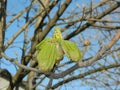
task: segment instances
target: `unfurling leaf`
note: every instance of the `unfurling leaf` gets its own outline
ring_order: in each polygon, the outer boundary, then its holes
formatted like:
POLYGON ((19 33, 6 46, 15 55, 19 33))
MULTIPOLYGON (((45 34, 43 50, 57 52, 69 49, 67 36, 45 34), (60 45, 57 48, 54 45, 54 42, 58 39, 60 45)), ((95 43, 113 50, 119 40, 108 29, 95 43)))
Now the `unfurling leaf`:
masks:
POLYGON ((81 52, 75 43, 65 40, 62 40, 61 43, 63 50, 67 57, 73 61, 79 61, 82 57, 81 52))
POLYGON ((53 41, 53 39, 51 38, 46 38, 38 44, 36 46, 37 51, 38 50, 42 49, 43 46, 47 43, 53 41))
POLYGON ((38 65, 41 71, 44 72, 51 71, 53 68, 55 63, 56 63, 63 59, 63 57, 64 53, 67 57, 73 61, 77 61, 76 62, 80 60, 82 56, 80 51, 76 44, 72 42, 65 40, 62 39, 62 35, 60 30, 59 28, 55 28, 55 31, 52 38, 47 38, 42 41, 36 46, 36 50, 38 50, 37 61, 38 59, 38 65))
POLYGON ((48 41, 45 45, 44 43, 44 47, 43 45, 42 48, 39 52, 38 57, 37 55, 38 65, 39 66, 41 71, 44 72, 51 71, 52 70, 55 63, 55 62, 57 55, 57 51, 56 47, 54 43, 50 43, 48 41))

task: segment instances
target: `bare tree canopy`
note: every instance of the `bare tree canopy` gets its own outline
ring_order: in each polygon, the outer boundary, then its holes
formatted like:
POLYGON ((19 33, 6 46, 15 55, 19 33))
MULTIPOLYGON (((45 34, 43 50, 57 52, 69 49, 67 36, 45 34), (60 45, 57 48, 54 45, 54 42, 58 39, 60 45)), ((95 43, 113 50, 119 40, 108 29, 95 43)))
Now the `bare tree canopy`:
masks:
MULTIPOLYGON (((13 89, 17 90, 21 87, 24 90, 70 90, 75 89, 73 90, 78 90, 78 88, 86 90, 97 89, 95 90, 101 89, 120 90, 120 30, 120 0, 0 0, 0 76, 9 82, 9 84, 6 88, 9 90, 13 90, 13 89), (69 60, 65 55, 60 62, 55 64, 52 71, 47 73, 43 73, 38 66, 36 45, 37 45, 43 40, 48 37, 52 37, 54 31, 52 30, 56 27, 60 27, 64 40, 72 41, 77 44, 82 53, 82 59, 78 61, 80 62, 76 62, 69 60)), ((2 89, 4 90, 4 88, 0 88, 0 90, 2 89)), ((46 54, 47 57, 47 51, 46 54)))

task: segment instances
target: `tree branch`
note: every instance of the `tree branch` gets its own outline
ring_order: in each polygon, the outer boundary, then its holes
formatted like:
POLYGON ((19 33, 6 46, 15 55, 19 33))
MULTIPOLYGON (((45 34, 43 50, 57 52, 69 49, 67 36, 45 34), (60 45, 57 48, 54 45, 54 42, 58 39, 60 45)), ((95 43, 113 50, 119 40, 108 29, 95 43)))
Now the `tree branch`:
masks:
POLYGON ((1 56, 5 58, 5 59, 10 61, 11 62, 12 62, 19 67, 28 71, 33 71, 39 73, 41 73, 41 71, 37 69, 29 67, 19 63, 17 59, 13 58, 11 58, 6 55, 2 52, 1 51, 1 56))
MULTIPOLYGON (((65 38, 65 39, 69 39, 75 36, 86 29, 87 28, 96 22, 97 21, 88 21, 88 22, 76 30, 71 33, 66 37, 65 38)), ((96 15, 95 19, 100 19, 107 15, 116 9, 120 6, 120 3, 115 3, 117 4, 112 5, 112 7, 111 7, 97 16, 96 15)))
POLYGON ((115 64, 111 65, 105 66, 92 70, 90 70, 82 74, 77 75, 64 80, 59 82, 51 87, 53 88, 51 89, 54 89, 60 86, 61 85, 71 82, 71 81, 83 78, 94 73, 100 72, 104 70, 107 70, 113 68, 120 67, 120 64, 115 64))
POLYGON ((35 4, 37 0, 35 0, 31 3, 32 4, 21 11, 16 15, 7 23, 6 28, 7 28, 17 19, 22 15, 24 14, 22 13, 24 13, 30 9, 30 7, 31 9, 34 4, 35 4))
MULTIPOLYGON (((110 26, 102 25, 92 24, 91 26, 95 27, 102 28, 110 29, 111 31, 111 29, 116 30, 120 29, 120 26, 110 26)), ((108 29, 107 31, 109 31, 108 29)))
POLYGON ((42 13, 38 13, 38 14, 34 16, 27 22, 26 23, 25 25, 20 28, 20 30, 17 30, 19 31, 15 33, 12 37, 7 43, 5 46, 5 48, 6 50, 9 46, 10 45, 13 43, 17 36, 19 36, 29 25, 30 24, 36 19, 34 18, 36 18, 42 13))
MULTIPOLYGON (((5 33, 6 27, 6 10, 7 4, 7 0, 4 0, 0 1, 0 49, 3 50, 4 40, 5 33)), ((0 52, 1 52, 1 51, 0 50, 0 52)))

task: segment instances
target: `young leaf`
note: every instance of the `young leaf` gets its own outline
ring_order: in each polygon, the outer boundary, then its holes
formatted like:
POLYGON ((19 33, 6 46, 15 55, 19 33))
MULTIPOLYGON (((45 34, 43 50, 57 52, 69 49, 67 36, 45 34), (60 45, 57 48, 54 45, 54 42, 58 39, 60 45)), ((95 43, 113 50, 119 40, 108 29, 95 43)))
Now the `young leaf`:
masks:
POLYGON ((67 57, 73 61, 79 61, 82 57, 81 52, 75 43, 65 40, 63 40, 61 41, 61 45, 63 49, 63 50, 67 57))
POLYGON ((39 67, 42 72, 52 71, 50 70, 52 70, 55 63, 55 62, 57 55, 57 51, 56 47, 54 43, 47 42, 43 44, 45 45, 41 47, 43 48, 39 51, 38 57, 37 55, 38 65, 39 67))
POLYGON ((46 38, 38 44, 36 45, 36 49, 39 50, 48 42, 51 42, 52 40, 52 38, 46 38))

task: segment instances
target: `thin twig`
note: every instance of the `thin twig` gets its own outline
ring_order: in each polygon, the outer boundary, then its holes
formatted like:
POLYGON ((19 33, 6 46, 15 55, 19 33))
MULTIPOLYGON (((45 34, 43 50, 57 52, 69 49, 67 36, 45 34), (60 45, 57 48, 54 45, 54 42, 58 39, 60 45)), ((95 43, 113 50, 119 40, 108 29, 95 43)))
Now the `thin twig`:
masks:
POLYGON ((20 64, 16 58, 11 58, 6 55, 2 52, 1 51, 1 56, 5 58, 5 59, 10 61, 11 62, 12 62, 18 66, 19 67, 29 71, 33 71, 39 73, 41 73, 42 74, 40 70, 26 66, 22 64, 20 64))

